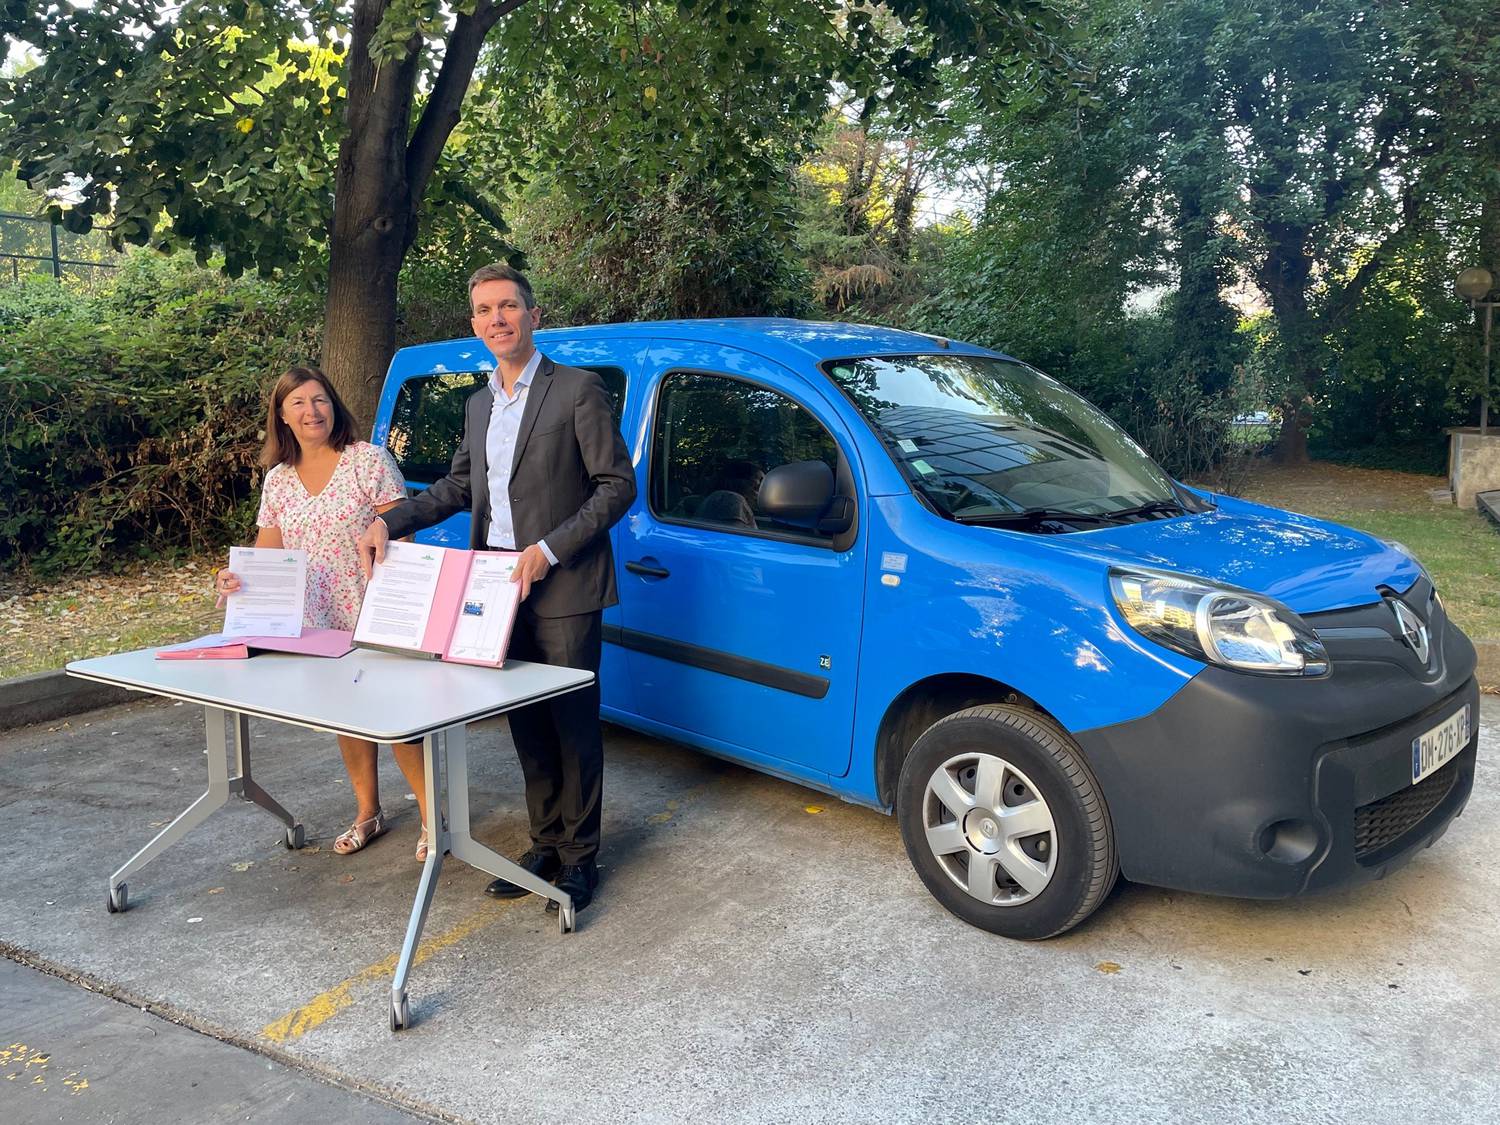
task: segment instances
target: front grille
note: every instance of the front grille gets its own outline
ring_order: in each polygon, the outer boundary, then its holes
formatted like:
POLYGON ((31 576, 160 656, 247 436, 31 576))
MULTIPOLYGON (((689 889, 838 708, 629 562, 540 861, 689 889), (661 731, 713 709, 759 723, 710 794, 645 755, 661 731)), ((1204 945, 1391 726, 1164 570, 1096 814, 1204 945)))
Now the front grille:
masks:
POLYGON ((1457 776, 1459 763, 1455 759, 1418 784, 1404 788, 1389 796, 1357 808, 1355 818, 1355 854, 1358 861, 1386 847, 1416 825, 1442 802, 1452 787, 1457 776))

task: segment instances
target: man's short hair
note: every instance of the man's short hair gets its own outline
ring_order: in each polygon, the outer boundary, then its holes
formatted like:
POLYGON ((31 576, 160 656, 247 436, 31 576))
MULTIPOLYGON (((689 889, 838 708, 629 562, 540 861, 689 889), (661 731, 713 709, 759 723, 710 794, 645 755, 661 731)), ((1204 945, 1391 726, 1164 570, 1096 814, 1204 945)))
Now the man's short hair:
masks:
POLYGON ((510 281, 515 283, 520 291, 526 308, 531 310, 536 304, 530 281, 520 272, 503 261, 482 266, 472 274, 468 282, 472 309, 472 291, 479 284, 490 281, 510 281))

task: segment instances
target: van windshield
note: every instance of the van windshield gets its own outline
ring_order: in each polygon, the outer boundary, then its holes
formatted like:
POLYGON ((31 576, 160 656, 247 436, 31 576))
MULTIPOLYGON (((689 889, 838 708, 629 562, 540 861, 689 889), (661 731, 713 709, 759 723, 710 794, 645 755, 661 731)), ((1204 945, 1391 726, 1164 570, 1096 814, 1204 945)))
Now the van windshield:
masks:
POLYGON ((858 358, 827 363, 824 370, 857 405, 920 492, 940 511, 962 522, 1041 525, 1040 530, 1067 530, 1182 514, 1196 506, 1125 432, 1089 403, 1057 381, 1023 363, 995 358, 954 354, 858 358))

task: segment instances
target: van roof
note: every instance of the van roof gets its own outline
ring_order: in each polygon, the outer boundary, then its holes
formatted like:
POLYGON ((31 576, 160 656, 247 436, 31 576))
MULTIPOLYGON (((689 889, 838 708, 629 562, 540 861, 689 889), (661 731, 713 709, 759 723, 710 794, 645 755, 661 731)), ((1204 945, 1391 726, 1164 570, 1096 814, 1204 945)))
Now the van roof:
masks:
MULTIPOLYGON (((866 324, 808 321, 789 318, 740 318, 667 320, 539 329, 536 335, 538 347, 545 352, 548 339, 566 338, 572 340, 637 338, 675 339, 740 346, 771 358, 824 360, 871 354, 893 354, 947 350, 972 354, 996 354, 982 349, 936 336, 866 324)), ((469 360, 471 349, 478 349, 479 367, 489 367, 489 354, 475 336, 402 348, 397 354, 396 365, 404 376, 419 366, 426 370, 457 369, 454 360, 469 360)))

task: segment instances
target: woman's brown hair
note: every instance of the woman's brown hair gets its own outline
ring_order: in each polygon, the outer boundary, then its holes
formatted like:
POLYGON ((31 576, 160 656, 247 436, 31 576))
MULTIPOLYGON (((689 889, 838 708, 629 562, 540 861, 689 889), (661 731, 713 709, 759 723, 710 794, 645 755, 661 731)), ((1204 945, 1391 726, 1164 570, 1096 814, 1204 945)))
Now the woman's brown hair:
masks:
POLYGON ((279 464, 296 464, 300 457, 300 447, 291 429, 281 418, 281 407, 291 392, 309 382, 317 381, 326 392, 333 407, 333 418, 328 441, 333 450, 341 451, 354 439, 355 425, 353 417, 325 374, 316 367, 298 366, 290 369, 280 377, 271 395, 268 411, 265 442, 260 457, 261 468, 269 469, 279 464))

